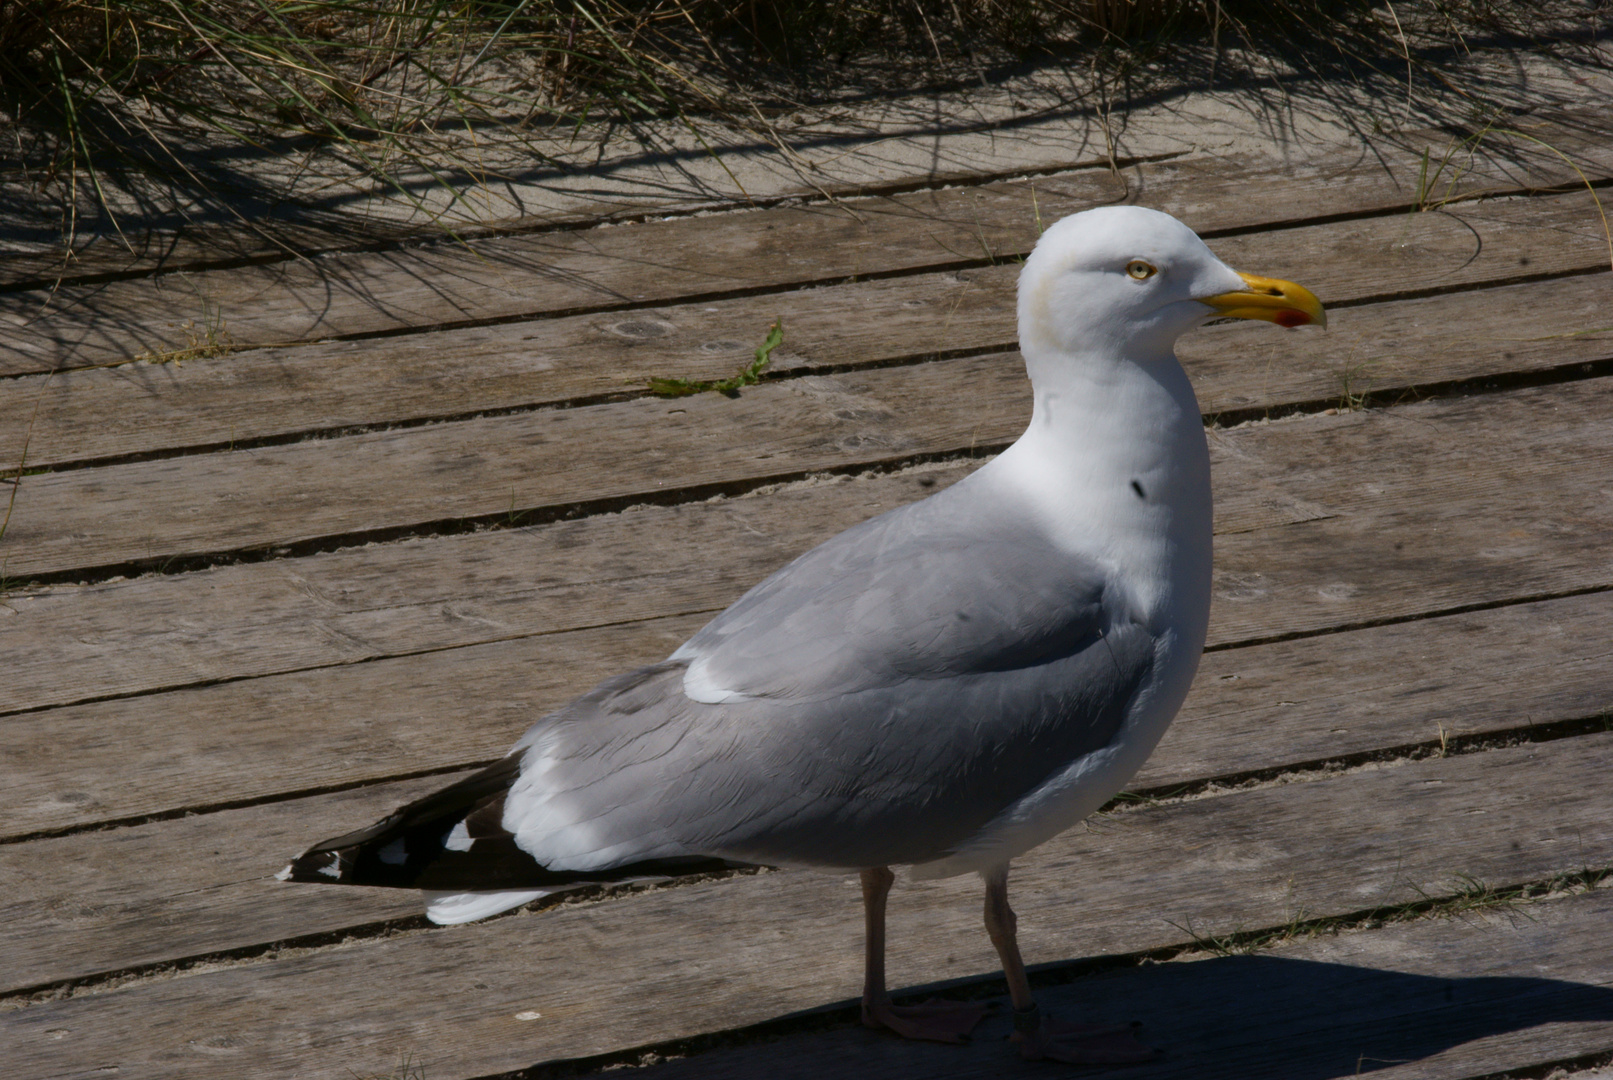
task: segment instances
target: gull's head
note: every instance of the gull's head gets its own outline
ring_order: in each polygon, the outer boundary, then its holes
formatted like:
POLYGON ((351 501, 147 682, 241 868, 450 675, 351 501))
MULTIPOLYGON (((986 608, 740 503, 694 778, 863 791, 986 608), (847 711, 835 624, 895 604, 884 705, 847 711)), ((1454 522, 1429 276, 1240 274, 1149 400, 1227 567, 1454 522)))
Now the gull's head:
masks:
POLYGON ((1214 317, 1262 319, 1287 327, 1327 323, 1319 301, 1307 289, 1289 282, 1239 273, 1218 259, 1192 230, 1166 213, 1133 206, 1115 206, 1089 210, 1066 217, 1047 229, 1026 261, 1020 276, 1018 317, 1021 347, 1029 361, 1040 357, 1105 355, 1142 360, 1170 355, 1176 337, 1214 317))

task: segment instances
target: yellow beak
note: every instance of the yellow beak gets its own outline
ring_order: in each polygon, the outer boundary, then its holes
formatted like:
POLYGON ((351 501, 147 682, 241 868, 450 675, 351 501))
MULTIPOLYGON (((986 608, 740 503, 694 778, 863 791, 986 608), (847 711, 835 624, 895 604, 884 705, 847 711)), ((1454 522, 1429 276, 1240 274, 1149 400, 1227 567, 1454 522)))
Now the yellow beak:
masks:
POLYGON ((1239 273, 1249 287, 1247 291, 1236 291, 1201 299, 1200 302, 1212 307, 1223 317, 1264 320, 1289 328, 1312 324, 1325 328, 1327 323, 1326 314, 1318 298, 1303 286, 1283 280, 1239 273))

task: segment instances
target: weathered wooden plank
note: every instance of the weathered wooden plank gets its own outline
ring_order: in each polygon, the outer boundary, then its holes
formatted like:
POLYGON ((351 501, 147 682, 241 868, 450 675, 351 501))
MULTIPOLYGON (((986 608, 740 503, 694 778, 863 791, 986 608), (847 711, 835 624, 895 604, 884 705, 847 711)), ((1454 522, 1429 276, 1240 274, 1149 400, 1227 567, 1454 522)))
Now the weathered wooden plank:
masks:
MULTIPOLYGON (((595 499, 633 497, 693 485, 719 485, 925 453, 947 452, 1012 438, 1023 424, 1029 395, 1016 358, 1001 355, 837 376, 797 379, 755 388, 742 406, 707 394, 674 402, 646 399, 576 409, 532 412, 227 454, 199 456, 25 478, 1 552, 14 576, 263 546, 595 499), (975 391, 966 399, 951 391, 962 384, 975 391)), ((1243 369, 1255 394, 1262 372, 1243 369)))
MULTIPOLYGON (((175 791, 221 800, 277 794, 307 783, 313 762, 341 762, 346 781, 501 754, 535 709, 525 705, 567 677, 581 683, 611 670, 606 633, 588 631, 559 656, 496 646, 450 668, 441 655, 348 668, 346 692, 333 692, 326 674, 238 683, 169 696, 165 708, 144 710, 135 725, 112 703, 8 728, 8 746, 31 767, 28 775, 6 784, 17 828, 26 828, 45 799, 91 818, 119 810, 149 813, 174 809, 175 791), (317 730, 299 720, 317 708, 317 730)), ((1593 715, 1613 702, 1607 677, 1610 614, 1602 597, 1579 598, 1210 655, 1184 712, 1137 780, 1140 787, 1345 756, 1386 747, 1593 715), (1506 681, 1486 677, 1504 666, 1506 681)), ((297 894, 298 903, 242 924, 231 902, 210 915, 217 892, 260 880, 264 865, 323 835, 375 818, 437 778, 95 833, 0 846, 0 866, 13 886, 3 921, 26 929, 26 945, 0 951, 15 986, 69 977, 47 963, 96 963, 75 975, 329 930, 414 911, 393 893, 341 889, 297 894), (58 933, 34 927, 26 911, 48 910, 58 933), (259 838, 247 851, 217 840, 245 833, 259 838), (190 914, 146 918, 177 905, 190 914), (64 953, 59 941, 70 930, 75 945, 64 953), (153 866, 181 868, 150 876, 153 866)), ((620 628, 660 653, 686 627, 620 628)))
POLYGON ((1018 357, 994 356, 849 376, 803 378, 756 387, 739 403, 713 394, 678 400, 643 399, 568 410, 551 410, 221 454, 169 459, 26 477, 0 551, 12 576, 243 547, 269 547, 326 536, 588 500, 636 499, 695 483, 714 486, 1009 439, 1028 415, 1029 392, 1018 357), (972 388, 967 399, 954 392, 959 385, 972 388))
POLYGON ((243 802, 281 794, 384 779, 497 758, 537 718, 589 686, 623 669, 623 659, 665 657, 704 621, 704 616, 684 616, 313 671, 230 682, 161 696, 117 700, 8 718, 0 759, 8 810, 0 835, 12 836, 81 824, 243 802))
MULTIPOLYGON (((1013 349, 1017 266, 1007 265, 629 312, 262 350, 167 364, 146 363, 0 380, 0 449, 39 466, 376 424, 556 404, 640 390, 651 376, 725 377, 745 364, 774 317, 785 318, 786 341, 773 355, 773 370, 798 372, 966 350, 1013 349)), ((1612 284, 1603 275, 1335 311, 1331 332, 1292 337, 1249 325, 1225 325, 1184 339, 1180 348, 1206 412, 1319 398, 1377 385, 1403 385, 1606 357, 1613 334, 1604 317, 1612 284)), ((1517 276, 1519 258, 1533 267, 1566 255, 1559 228, 1573 229, 1578 260, 1605 261, 1583 196, 1533 203, 1525 221, 1495 223, 1487 203, 1415 220, 1423 240, 1410 244, 1400 217, 1332 224, 1216 241, 1236 263, 1259 269, 1281 265, 1336 304, 1418 287, 1475 284, 1517 276)))
MULTIPOLYGON (((15 286, 30 282, 65 284, 87 277, 206 267, 221 263, 284 258, 291 252, 306 256, 389 243, 442 239, 442 228, 398 226, 376 221, 356 222, 337 217, 319 222, 254 221, 248 229, 236 224, 135 231, 125 222, 123 238, 97 233, 80 242, 73 252, 9 253, 0 265, 0 285, 15 286)), ((1572 109, 1514 118, 1507 123, 1563 153, 1563 158, 1504 129, 1488 131, 1475 156, 1457 152, 1443 173, 1436 167, 1455 140, 1444 131, 1402 132, 1397 145, 1381 142, 1363 150, 1357 164, 1373 163, 1388 179, 1390 190, 1414 197, 1419 154, 1425 145, 1434 156, 1435 172, 1449 180, 1453 168, 1459 174, 1455 188, 1435 180, 1428 195, 1436 199, 1582 181, 1569 162, 1579 165, 1590 176, 1602 176, 1608 170, 1599 153, 1605 148, 1607 119, 1599 110, 1572 109)), ((740 209, 828 197, 844 199, 898 194, 921 188, 982 184, 998 177, 964 172, 931 171, 921 175, 885 178, 882 183, 841 183, 821 176, 814 186, 726 204, 693 195, 652 200, 628 196, 524 218, 456 224, 453 232, 463 239, 558 228, 587 228, 682 210, 740 209)), ((1043 174, 1110 166, 1107 161, 1073 161, 1062 167, 1041 164, 1036 171, 1043 174)), ((1357 180, 1384 183, 1378 175, 1357 180)))
MULTIPOLYGON (((95 277, 205 268, 245 261, 266 261, 402 242, 429 242, 444 237, 440 226, 423 228, 372 221, 355 222, 336 216, 323 221, 206 225, 136 231, 126 221, 123 235, 84 234, 72 252, 10 252, 0 264, 0 286, 61 285, 95 277)), ((1435 181, 1428 194, 1435 199, 1582 181, 1569 160, 1599 177, 1607 170, 1598 155, 1605 145, 1606 117, 1596 110, 1569 110, 1515 118, 1508 123, 1559 150, 1568 160, 1504 130, 1489 132, 1474 158, 1459 152, 1450 163, 1460 174, 1456 188, 1435 181)), ((897 194, 925 187, 978 185, 998 178, 977 173, 932 171, 922 175, 887 178, 879 184, 848 184, 821 178, 816 186, 728 204, 694 196, 650 200, 628 196, 522 218, 456 224, 453 233, 464 240, 558 228, 588 228, 683 210, 742 209, 828 197, 844 199, 897 194)), ((1427 145, 1437 166, 1453 139, 1446 132, 1400 132, 1397 145, 1382 143, 1365 151, 1389 178, 1392 190, 1416 187, 1405 179, 1419 171, 1416 155, 1427 145)), ((1061 166, 1039 165, 1037 173, 1046 174, 1109 166, 1109 161, 1080 161, 1061 166)))
MULTIPOLYGON (((332 214, 311 214, 304 220, 234 222, 136 230, 126 225, 123 234, 80 232, 72 249, 5 253, 0 262, 0 289, 12 291, 80 285, 121 277, 136 277, 160 273, 205 271, 249 263, 269 263, 391 246, 439 242, 452 236, 475 239, 540 229, 589 228, 619 220, 635 219, 650 211, 662 214, 699 204, 693 199, 681 204, 601 203, 534 219, 477 223, 411 225, 332 214)), ((1089 167, 1086 162, 1070 168, 1089 167)))
MULTIPOLYGON (((1367 1075, 1386 1080, 1455 1080, 1502 1075, 1613 1050, 1613 982, 1604 947, 1613 894, 1604 892, 1531 904, 1521 911, 1490 912, 1315 939, 1252 955, 1145 966, 1039 990, 1042 1006, 1062 1017, 1135 1018, 1144 1024, 1144 1037, 1164 1053, 1159 1061, 1124 1070, 1127 1077, 1208 1080, 1330 1080, 1367 1075)), ((1005 1043, 1011 1022, 1002 1015, 985 1021, 968 1047, 904 1043, 853 1025, 701 1054, 638 1070, 644 1080, 785 1080, 848 1075, 880 1080, 966 1080, 1047 1076, 1049 1066, 1020 1062, 1005 1043)), ((1573 1080, 1608 1080, 1613 1070, 1573 1071, 1573 1080)))
MULTIPOLYGON (((653 507, 533 528, 367 547, 304 558, 13 596, 0 609, 0 649, 9 659, 4 709, 15 711, 223 679, 240 678, 635 620, 718 610, 801 551, 858 521, 936 490, 973 467, 958 465, 795 485, 750 497, 673 507, 653 507)), ((1217 433, 1212 441, 1219 534, 1212 642, 1229 643, 1613 585, 1599 547, 1605 504, 1597 487, 1610 442, 1604 382, 1237 428, 1217 433)))
MULTIPOLYGON (((591 202, 573 202, 571 208, 514 218, 416 225, 352 219, 336 213, 319 220, 190 225, 175 229, 150 228, 137 233, 126 224, 124 236, 80 233, 79 245, 71 251, 5 252, 0 265, 0 287, 9 291, 76 284, 90 279, 164 272, 205 270, 249 261, 266 262, 387 246, 437 243, 453 237, 468 241, 544 231, 575 230, 658 219, 680 213, 747 210, 828 198, 852 199, 898 194, 930 187, 982 184, 1031 171, 1050 174, 1109 167, 1108 160, 1083 159, 988 175, 979 172, 941 171, 906 177, 889 176, 879 183, 852 184, 832 182, 743 199, 723 199, 690 192, 653 199, 630 195, 591 202)), ((1578 177, 1536 154, 1534 160, 1509 167, 1497 159, 1488 182, 1504 190, 1523 184, 1572 183, 1578 177)), ((1442 133, 1426 132, 1421 137, 1435 145, 1447 141, 1442 133)), ((1573 114, 1564 135, 1575 140, 1573 114)))
POLYGON ((414 238, 440 238, 442 229, 412 230, 374 221, 344 220, 332 214, 319 222, 276 222, 267 220, 139 229, 127 223, 122 233, 78 231, 71 248, 60 246, 53 250, 5 251, 0 259, 0 288, 9 291, 80 284, 94 279, 226 266, 249 262, 277 261, 298 255, 311 256, 332 250, 355 249, 414 238))
MULTIPOLYGON (((1293 224, 1331 215, 1393 212, 1414 202, 1420 158, 1390 149, 1376 162, 1356 154, 1302 166, 1275 166, 1259 159, 1233 158, 1139 166, 1123 177, 1094 169, 1032 180, 571 232, 537 234, 462 244, 351 254, 0 297, 0 318, 28 328, 28 334, 0 343, 0 375, 114 361, 188 345, 199 327, 223 328, 239 344, 270 344, 329 337, 456 325, 584 309, 610 308, 919 270, 926 267, 1012 258, 1030 250, 1038 224, 1087 207, 1131 198, 1173 213, 1201 231, 1293 224)), ((1517 189, 1520 181, 1482 165, 1463 172, 1452 193, 1517 189)), ((1613 153, 1590 138, 1581 154, 1593 176, 1613 167, 1613 153)), ((1567 175, 1560 162, 1535 155, 1544 181, 1557 184, 1567 175)))
MULTIPOLYGON (((608 676, 668 654, 708 617, 698 614, 516 640, 46 710, 6 718, 0 784, 10 797, 0 836, 16 836, 266 798, 491 760, 503 753, 533 720, 608 676)), ((1596 716, 1613 708, 1613 605, 1600 593, 1208 654, 1179 719, 1132 785, 1144 789, 1368 753, 1373 751, 1596 716)))
POLYGON ((1206 415, 1213 417, 1270 407, 1275 402, 1337 401, 1342 408, 1371 394, 1503 374, 1533 373, 1569 365, 1602 362, 1613 356, 1613 325, 1607 320, 1607 304, 1613 293, 1613 275, 1594 275, 1341 309, 1332 314, 1328 331, 1295 341, 1260 333, 1261 327, 1247 323, 1219 324, 1182 338, 1178 354, 1190 373, 1206 415))
MULTIPOLYGON (((856 881, 794 872, 725 880, 442 931, 424 931, 272 961, 158 980, 0 1014, 14 1076, 58 1075, 71 1066, 118 1067, 122 1076, 216 1075, 222 1059, 249 1062, 263 1075, 341 1076, 385 1067, 401 1053, 429 1051, 433 1076, 478 1076, 544 1061, 602 1053, 746 1024, 844 999, 858 986, 856 881), (538 1011, 541 1022, 514 1019, 538 1011)), ((1602 827, 1609 800, 1600 779, 1613 761, 1613 735, 1594 735, 1194 800, 1119 814, 1115 827, 1073 831, 1027 858, 1014 883, 1022 945, 1031 963, 1136 950, 1184 940, 1175 923, 1211 935, 1401 902, 1459 887, 1458 873, 1500 885, 1613 862, 1613 840, 1602 827)), ((892 907, 891 978, 895 985, 987 975, 997 965, 978 923, 978 881, 963 878, 902 888, 892 907)), ((266 881, 236 908, 257 918, 277 902, 266 881)), ((42 906, 20 914, 35 938, 46 932, 42 906)), ((207 910, 224 909, 222 889, 207 910)), ((8 942, 25 927, 7 925, 8 942)))
POLYGON ((272 888, 273 863, 309 845, 311 835, 335 835, 352 828, 354 822, 373 820, 466 774, 449 774, 382 785, 27 844, 0 845, 0 863, 8 888, 0 908, 5 917, 32 920, 39 937, 0 944, 5 989, 35 986, 65 977, 139 966, 246 945, 261 945, 357 926, 420 916, 419 894, 407 890, 329 889, 290 895, 272 888), (63 963, 51 954, 101 957, 99 964, 63 963), (221 934, 221 918, 235 920, 243 933, 221 934), (260 898, 256 913, 243 907, 242 898, 254 894, 260 898))
POLYGON ((1207 653, 1185 707, 1131 786, 1138 789, 1161 789, 1203 778, 1287 767, 1370 752, 1603 715, 1613 710, 1613 636, 1613 605, 1606 594, 1592 594, 1207 653))
MULTIPOLYGON (((219 907, 225 909, 237 928, 243 925, 257 929, 261 928, 254 919, 254 914, 263 910, 265 905, 264 896, 258 895, 255 904, 232 897, 227 897, 219 907)), ((185 908, 181 905, 167 909, 168 917, 181 923, 189 936, 185 938, 185 944, 180 948, 205 948, 205 944, 197 946, 194 942, 207 940, 207 934, 213 929, 205 925, 205 918, 199 921, 187 918, 185 908)), ((215 1037, 212 1032, 203 1032, 195 1043, 191 1044, 191 1049, 198 1053, 221 1052, 227 1056, 237 1044, 233 1041, 235 1036, 227 1031, 222 1037, 215 1037)), ((147 923, 143 925, 143 936, 139 934, 129 936, 130 944, 141 944, 160 953, 162 948, 163 932, 157 928, 156 923, 147 923)), ((271 990, 262 996, 262 1007, 259 1011, 260 1025, 262 1016, 267 1015, 278 1017, 279 1013, 273 1011, 279 1007, 279 1003, 270 1001, 275 992, 271 990)), ((101 939, 103 943, 107 938, 122 939, 126 936, 118 931, 110 931, 101 939)), ((202 907, 213 910, 213 895, 207 895, 202 907)), ((1325 587, 1330 587, 1340 584, 1349 585, 1349 581, 1328 581, 1325 587)), ((441 973, 449 979, 455 978, 452 970, 446 970, 441 973)), ((1595 657, 1585 659, 1587 664, 1592 665, 1599 663, 1595 657)), ((39 851, 29 846, 20 846, 19 850, 39 851)), ((578 1015, 577 1020, 579 1025, 587 1023, 586 1019, 578 1015)), ((51 1033, 58 1035, 64 1031, 70 1033, 70 1029, 59 1029, 51 1033)), ((224 995, 227 999, 232 989, 226 986, 224 995)), ((1593 458, 1592 466, 1600 466, 1600 461, 1593 458)), ((194 1008, 188 1015, 194 1017, 199 1014, 194 1008)), ((1308 551, 1307 556, 1314 559, 1315 551, 1308 551)), ((1342 561, 1335 561, 1334 568, 1343 565, 1342 561)), ((310 1053, 305 1044, 301 1053, 310 1053)), ((390 1060, 381 1063, 382 1067, 392 1063, 390 1060)), ((1516 558, 1518 554, 1515 549, 1510 555, 1516 558)), ((251 987, 247 993, 255 993, 256 989, 251 987)), ((591 1022, 598 1024, 597 1014, 591 1022)), ((395 898, 389 898, 388 903, 395 903, 395 898)), ((418 975, 421 969, 417 966, 414 971, 418 975)), ((436 974, 436 970, 429 970, 427 974, 436 974)), ((669 971, 665 977, 669 979, 673 977, 669 971)), ((239 991, 242 984, 236 984, 235 989, 239 991)), ((1248 583, 1240 582, 1240 589, 1248 583)), ((149 859, 144 865, 153 865, 149 859)), ((585 928, 592 924, 582 923, 585 928)), ((355 918, 355 916, 349 915, 345 918, 355 918)), ((1595 522, 1600 522, 1600 518, 1595 518, 1595 522)), ((1327 523, 1317 523, 1319 527, 1327 523)), ((1324 595, 1323 599, 1333 599, 1324 595)), ((297 930, 296 932, 308 932, 305 930, 297 930)), ((303 1000, 316 1000, 309 997, 303 1000)), ((157 860, 158 864, 162 864, 162 860, 157 860)), ((1324 816, 1318 812, 1317 817, 1324 816)), ((222 1060, 229 1061, 228 1056, 222 1060)), ((1498 528, 1495 534, 1500 535, 1498 528)), ((1269 519, 1261 518, 1262 522, 1269 519)), ((615 1014, 610 1014, 613 1020, 615 1014)), ((67 843, 66 839, 60 843, 67 843)), ((339 922, 332 925, 341 925, 339 922)), ((227 752, 222 756, 228 756, 227 752)))
POLYGON ((1605 476, 1613 463, 1613 446, 1603 446, 1597 434, 1613 406, 1613 381, 1592 380, 1555 387, 1370 412, 1321 416, 1302 442, 1280 432, 1285 422, 1250 425, 1236 442, 1214 432, 1213 443, 1226 458, 1248 455, 1245 466, 1273 491, 1312 501, 1327 515, 1274 528, 1255 522, 1266 538, 1245 548, 1219 541, 1215 601, 1230 608, 1251 604, 1255 622, 1226 610, 1221 625, 1248 627, 1247 638, 1302 633, 1493 602, 1483 597, 1532 598, 1605 588, 1613 584, 1604 541, 1613 525, 1613 503, 1601 488, 1569 496, 1560 469, 1585 469, 1588 476, 1605 476), (1350 565, 1323 553, 1350 550, 1350 565), (1504 505, 1506 519, 1487 516, 1504 505))

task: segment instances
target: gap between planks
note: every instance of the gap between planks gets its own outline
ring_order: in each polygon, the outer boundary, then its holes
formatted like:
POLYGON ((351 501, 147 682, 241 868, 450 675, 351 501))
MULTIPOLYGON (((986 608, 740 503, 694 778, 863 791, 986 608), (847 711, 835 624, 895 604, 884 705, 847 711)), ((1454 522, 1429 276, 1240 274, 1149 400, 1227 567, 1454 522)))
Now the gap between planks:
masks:
MULTIPOLYGON (((4 842, 223 810, 447 771, 495 759, 533 719, 611 674, 668 651, 701 623, 688 617, 456 652, 224 684, 164 695, 69 707, 9 719, 8 739, 18 763, 3 769, 15 808, 4 842)), ((1613 694, 1602 675, 1611 659, 1604 597, 1577 597, 1214 654, 1207 657, 1194 690, 1159 752, 1134 780, 1133 790, 1171 795, 1269 779, 1287 772, 1338 768, 1383 756, 1416 756, 1508 740, 1564 737, 1604 723, 1613 710, 1613 694), (1498 699, 1486 690, 1488 674, 1503 663, 1518 692, 1498 699), (1375 672, 1383 653, 1403 658, 1393 679, 1375 672), (1344 679, 1349 693, 1338 692, 1318 671, 1344 679), (1521 640, 1541 642, 1533 652, 1514 645, 1521 640), (1248 740, 1221 737, 1228 725, 1248 740)))
POLYGON ((1272 427, 1275 427, 1279 425, 1277 425, 1272 425, 1272 427))
MULTIPOLYGON (((1444 451, 1454 462, 1470 463, 1474 456, 1460 439, 1452 438, 1452 432, 1459 432, 1463 425, 1458 424, 1448 430, 1433 428, 1426 419, 1407 425, 1395 424, 1397 417, 1391 413, 1335 418, 1329 423, 1335 425, 1357 423, 1389 424, 1391 428, 1399 426, 1418 434, 1432 445, 1445 447, 1444 451)), ((1305 430, 1311 425, 1272 424, 1245 429, 1240 433, 1226 433, 1230 436, 1242 435, 1246 437, 1279 438, 1286 433, 1291 439, 1269 448, 1269 452, 1299 472, 1308 475, 1315 470, 1305 461, 1306 453, 1296 453, 1292 438, 1297 435, 1314 438, 1327 433, 1305 430)), ((1375 447, 1377 451, 1389 454, 1391 460, 1401 460, 1430 462, 1437 469, 1439 462, 1430 454, 1400 445, 1380 434, 1369 438, 1356 437, 1349 440, 1349 445, 1367 445, 1375 447)), ((1489 440, 1488 432, 1501 431, 1533 432, 1542 425, 1530 422, 1526 417, 1492 415, 1488 419, 1483 418, 1475 425, 1470 417, 1465 426, 1479 433, 1478 437, 1489 440)), ((1498 486, 1505 490, 1514 490, 1524 486, 1503 479, 1494 479, 1476 484, 1476 496, 1494 514, 1493 502, 1485 498, 1486 491, 1498 486)), ((1392 530, 1386 537, 1384 527, 1380 524, 1348 531, 1342 535, 1369 535, 1381 541, 1392 539, 1392 530)), ((1336 444, 1325 440, 1310 451, 1311 455, 1333 459, 1337 457, 1336 444)), ((1346 548, 1340 552, 1338 544, 1328 544, 1327 548, 1334 551, 1341 565, 1350 565, 1357 561, 1356 554, 1346 548)), ((1397 504, 1406 501, 1406 492, 1380 491, 1375 493, 1368 491, 1367 495, 1375 498, 1387 496, 1386 503, 1397 504)), ((1576 501, 1570 496, 1566 498, 1551 492, 1535 492, 1536 497, 1544 499, 1547 505, 1560 505, 1576 501)), ((1332 518, 1303 520, 1312 511, 1305 511, 1302 504, 1290 504, 1290 514, 1295 507, 1303 512, 1297 527, 1303 528, 1324 523, 1332 518)), ((1557 420, 1572 423, 1572 415, 1564 415, 1560 402, 1546 402, 1544 415, 1557 414, 1557 420)), ((1249 461, 1250 454, 1239 454, 1233 460, 1245 462, 1254 475, 1263 475, 1266 471, 1259 460, 1249 461)), ((1544 523, 1548 536, 1561 536, 1560 524, 1534 514, 1531 518, 1544 523)), ((1472 402, 1464 402, 1413 407, 1425 411, 1473 406, 1472 402)), ((1549 473, 1563 472, 1582 475, 1600 475, 1594 469, 1554 468, 1549 473)), ((216 732, 219 737, 221 746, 227 747, 229 754, 238 751, 227 732, 216 732)), ((277 716, 281 715, 287 702, 275 698, 272 694, 264 700, 270 703, 277 716)), ((1333 461, 1337 468, 1362 472, 1359 462, 1346 461, 1333 461)), ((1460 518, 1471 512, 1459 505, 1447 506, 1447 513, 1460 518)), ((1335 603, 1349 598, 1335 589, 1323 598, 1335 603)), ((1501 405, 1518 405, 1519 399, 1515 396, 1504 402, 1490 401, 1482 403, 1494 407, 1501 405)), ((177 710, 194 720, 201 714, 194 709, 181 707, 177 710)), ((1586 659, 1593 670, 1599 670, 1603 665, 1593 657, 1586 659)), ((1522 456, 1515 453, 1503 453, 1499 455, 1504 461, 1522 456)), ((1571 435, 1574 429, 1570 427, 1569 431, 1556 435, 1559 440, 1571 435)), ((373 696, 366 698, 366 708, 371 708, 375 699, 373 696)), ((1606 640, 1605 635, 1593 635, 1591 640, 1606 640)), ((1329 482, 1327 475, 1316 478, 1324 484, 1329 482)), ((1496 522, 1498 528, 1505 528, 1507 523, 1503 520, 1496 522)), ((378 722, 372 711, 368 716, 369 722, 378 722)), ((392 730, 385 718, 380 718, 379 723, 387 723, 387 731, 392 730)), ((1586 387, 1567 388, 1583 393, 1586 387)), ((1499 448, 1488 440, 1492 453, 1499 448)), ((1480 575, 1464 574, 1463 577, 1472 578, 1480 575)), ((204 728, 211 728, 210 724, 200 724, 204 728)), ((1243 581, 1242 587, 1247 588, 1249 583, 1243 581)), ((1421 573, 1414 566, 1413 573, 1421 573)), ((1366 473, 1376 475, 1367 468, 1366 473)), ((263 688, 272 692, 272 688, 263 688)))
MULTIPOLYGON (((669 651, 704 620, 685 617, 467 649, 48 710, 7 720, 11 761, 1 770, 14 805, 4 842, 283 800, 415 776, 435 775, 497 758, 532 720, 608 676, 669 651)), ((1163 748, 1134 781, 1134 790, 1168 793, 1242 782, 1284 771, 1330 768, 1382 754, 1419 754, 1494 739, 1556 737, 1613 712, 1613 695, 1601 675, 1611 659, 1604 596, 1530 604, 1212 654, 1163 748), (1495 705, 1484 689, 1488 673, 1504 661, 1527 696, 1495 705), (1425 651, 1390 680, 1374 673, 1378 652, 1425 651), (1341 696, 1315 674, 1330 667, 1348 675, 1349 694, 1341 696), (1226 725, 1249 735, 1248 742, 1218 736, 1226 725), (1543 643, 1534 652, 1510 645, 1523 639, 1543 643), (1471 651, 1451 652, 1449 640, 1468 642, 1471 651)))

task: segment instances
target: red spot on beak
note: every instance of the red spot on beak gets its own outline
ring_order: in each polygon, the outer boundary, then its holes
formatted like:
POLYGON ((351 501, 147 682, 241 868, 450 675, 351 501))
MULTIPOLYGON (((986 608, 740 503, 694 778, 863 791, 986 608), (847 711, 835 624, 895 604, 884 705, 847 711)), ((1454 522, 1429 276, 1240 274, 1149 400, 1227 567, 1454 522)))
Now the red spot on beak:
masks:
POLYGON ((1273 321, 1286 328, 1293 328, 1311 323, 1311 317, 1304 312, 1293 310, 1285 310, 1277 313, 1273 321))

